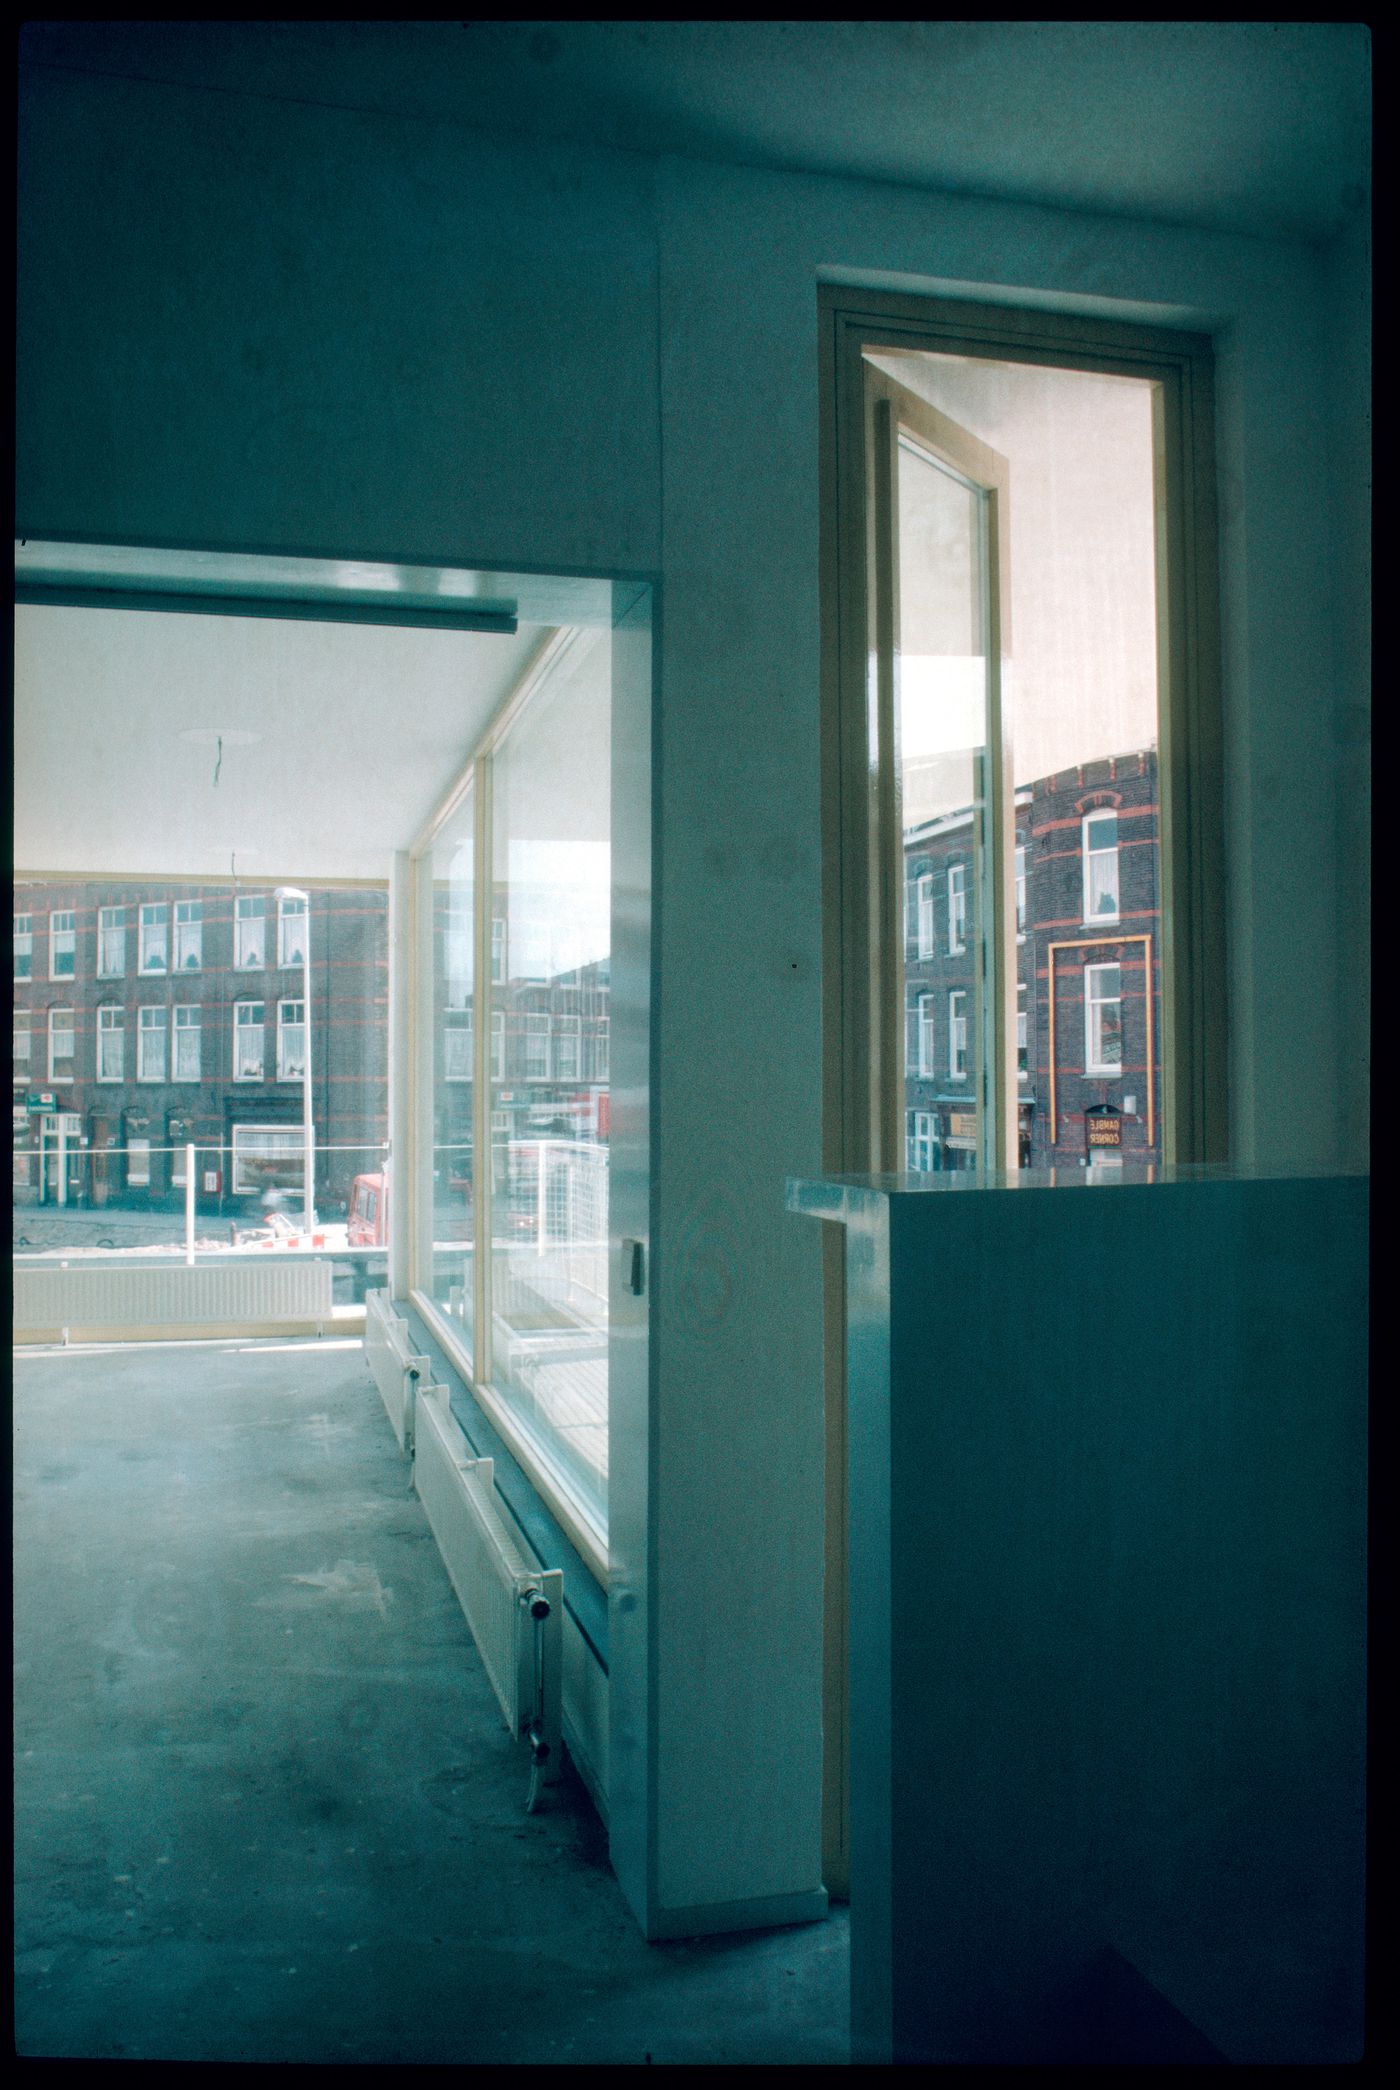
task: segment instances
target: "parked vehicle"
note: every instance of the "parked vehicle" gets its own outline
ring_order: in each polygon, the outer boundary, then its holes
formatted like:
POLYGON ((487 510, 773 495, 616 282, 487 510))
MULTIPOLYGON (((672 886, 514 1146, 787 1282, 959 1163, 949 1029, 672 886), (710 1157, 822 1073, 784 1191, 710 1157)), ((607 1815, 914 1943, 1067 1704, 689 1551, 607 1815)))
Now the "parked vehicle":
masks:
POLYGON ((357 1175, 353 1181, 347 1216, 347 1237, 349 1247, 375 1247, 388 1245, 387 1179, 383 1171, 357 1175))

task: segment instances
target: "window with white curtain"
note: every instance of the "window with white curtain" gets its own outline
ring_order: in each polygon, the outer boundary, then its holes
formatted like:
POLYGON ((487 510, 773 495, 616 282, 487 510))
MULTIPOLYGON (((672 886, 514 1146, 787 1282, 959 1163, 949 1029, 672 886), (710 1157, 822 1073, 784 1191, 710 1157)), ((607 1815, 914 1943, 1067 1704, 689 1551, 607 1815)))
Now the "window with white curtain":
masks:
POLYGON ((169 906, 164 903, 141 904, 139 911, 139 969, 143 974, 167 972, 169 964, 169 906))
POLYGON ((125 1012, 119 1005, 99 1006, 97 1013, 97 1060, 96 1077, 99 1082, 121 1082, 124 1076, 125 1012))
POLYGON ((198 1082, 201 1078, 201 1035, 202 1031, 201 1010, 198 1005, 176 1004, 173 1011, 173 1050, 174 1056, 173 1079, 178 1082, 198 1082))
POLYGON ((143 1082, 164 1082, 167 1078, 168 1054, 168 1012, 164 1007, 144 1006, 138 1009, 137 1056, 137 1080, 143 1082))
POLYGON ((261 1081, 264 1077, 264 1004, 259 1001, 241 1001, 235 1004, 233 1040, 233 1078, 238 1081, 261 1081))
POLYGON ((1083 894, 1084 919, 1086 923, 1118 919, 1120 906, 1119 891, 1118 821, 1117 811, 1109 809, 1091 812, 1084 817, 1082 830, 1083 894))
POLYGON ((119 978, 124 976, 126 965, 126 910, 124 905, 98 908, 98 976, 105 978, 119 978))
POLYGON ((199 971, 202 966, 203 905, 199 899, 174 903, 175 967, 176 972, 199 971))

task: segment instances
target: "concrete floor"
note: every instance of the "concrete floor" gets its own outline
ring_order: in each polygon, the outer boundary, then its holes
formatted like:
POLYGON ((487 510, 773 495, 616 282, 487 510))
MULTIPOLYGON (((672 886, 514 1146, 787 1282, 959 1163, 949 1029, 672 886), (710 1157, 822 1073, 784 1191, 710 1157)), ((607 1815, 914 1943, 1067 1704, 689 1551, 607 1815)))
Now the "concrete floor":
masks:
POLYGON ((576 1780, 555 1789, 540 1814, 523 1814, 527 1764, 501 1718, 356 1343, 178 1343, 17 1354, 15 1367, 16 1871, 16 2044, 22 2055, 220 2061, 820 2064, 847 2060, 847 1930, 844 1910, 822 1925, 740 1938, 646 1946, 608 1867, 604 1830, 576 1780))

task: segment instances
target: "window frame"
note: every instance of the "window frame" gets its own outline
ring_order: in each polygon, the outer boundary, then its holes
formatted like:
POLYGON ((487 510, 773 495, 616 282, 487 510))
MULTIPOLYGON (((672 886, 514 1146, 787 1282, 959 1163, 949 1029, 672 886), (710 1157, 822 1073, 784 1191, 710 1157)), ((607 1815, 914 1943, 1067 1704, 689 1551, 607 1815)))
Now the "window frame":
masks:
POLYGON ((1087 928, 1112 927, 1121 922, 1121 865, 1119 833, 1119 808, 1111 806, 1099 806, 1084 812, 1081 821, 1082 924, 1087 928), (1091 907, 1094 860, 1112 856, 1113 866, 1112 880, 1114 904, 1112 912, 1091 912, 1091 907), (1090 825, 1110 818, 1114 824, 1114 840, 1110 849, 1101 848, 1091 851, 1089 837, 1090 825))
POLYGON ((170 906, 168 902, 139 903, 137 927, 138 940, 137 973, 142 978, 152 976, 167 977, 170 971, 170 906), (148 931, 158 931, 159 958, 157 963, 148 962, 148 931))
POLYGON ((934 889, 935 879, 932 870, 915 875, 915 903, 916 919, 915 952, 918 959, 927 959, 936 956, 936 934, 934 889))
POLYGON ((266 895, 243 894, 234 896, 234 938, 233 969, 236 974, 267 969, 266 895), (256 955, 245 955, 245 944, 256 943, 256 955), (242 912, 256 906, 257 914, 242 912), (251 934, 254 924, 257 929, 256 939, 251 934))
POLYGON ((53 1005, 46 1010, 47 1079, 49 1083, 76 1080, 77 1050, 77 1011, 74 1005, 53 1005), (55 1037, 61 1033, 55 1019, 66 1015, 70 1021, 62 1027, 71 1041, 69 1051, 61 1056, 55 1050, 55 1037), (58 1063, 61 1058, 67 1061, 68 1073, 60 1072, 58 1063))
POLYGON ((286 1083, 300 1083, 305 1079, 306 1063, 306 1007, 304 995, 298 995, 279 998, 276 1007, 275 1080, 286 1083), (289 1050, 286 1040, 289 1033, 299 1028, 302 1035, 302 1064, 293 1071, 288 1071, 285 1063, 289 1050), (286 1012, 294 1008, 301 1009, 301 1019, 293 1019, 286 1012))
POLYGON ((916 1072, 919 1079, 936 1079, 936 1038, 938 1026, 938 995, 935 989, 920 991, 916 997, 916 1072))
POLYGON ((277 970, 300 969, 304 967, 309 949, 310 908, 308 900, 293 899, 289 896, 278 894, 277 899, 277 970), (304 924, 305 952, 292 956, 286 952, 291 932, 291 924, 298 921, 304 924))
POLYGON ((552 1055, 553 1079, 560 1084, 579 1085, 582 1080, 582 1019, 578 1013, 560 1012, 553 1019, 552 1055), (566 1056, 565 1045, 572 1043, 573 1068, 570 1072, 564 1063, 566 1056))
POLYGON ((948 1009, 949 1081, 966 1082, 969 1078, 968 1017, 965 1009, 970 989, 963 987, 948 989, 948 1009))
POLYGON ((170 1079, 173 1084, 199 1084, 202 1080, 202 1005, 198 1003, 175 1003, 171 1010, 171 1056, 170 1079), (195 1037, 195 1066, 194 1073, 181 1073, 180 1068, 180 1039, 191 1034, 195 1037), (192 1012, 196 1021, 181 1024, 180 1017, 192 1012))
POLYGON ((109 906, 100 906, 97 911, 97 959, 96 976, 99 980, 124 978, 126 974, 126 951, 128 927, 126 920, 127 908, 125 904, 109 906), (110 941, 114 938, 119 939, 117 946, 117 963, 109 963, 110 941), (108 918, 117 917, 115 923, 108 918))
POLYGON ((33 1034, 32 1013, 27 1009, 14 1008, 13 1013, 13 1026, 14 1048, 12 1054, 13 1080, 21 1086, 28 1086, 32 1080, 33 1052, 33 1034), (23 1053, 18 1049, 21 1033, 25 1041, 23 1053))
POLYGON ((203 902, 199 898, 173 902, 172 943, 172 976, 179 977, 190 972, 203 971, 203 902), (194 962, 190 963, 188 957, 182 954, 182 947, 192 929, 194 933, 194 962), (181 909, 194 909, 193 915, 188 914, 182 919, 181 909))
POLYGON ((948 956, 962 955, 966 952, 967 920, 967 864, 965 860, 956 860, 946 866, 948 927, 948 956))
POLYGON ((522 1012, 522 1022, 519 1034, 521 1045, 521 1081, 548 1083, 553 1079, 553 1020, 547 1011, 527 1010, 522 1012), (531 1040, 542 1041, 542 1052, 532 1052, 531 1040), (542 1063, 536 1068, 532 1068, 532 1059, 537 1059, 542 1063))
POLYGON ((469 1005, 461 1008, 445 1008, 443 1027, 443 1068, 442 1077, 445 1082, 468 1084, 474 1079, 474 1009, 469 1005), (447 1041, 450 1037, 464 1040, 463 1044, 455 1050, 449 1050, 447 1041))
POLYGON ((170 1050, 168 1007, 160 1004, 138 1004, 136 1033, 137 1041, 135 1078, 139 1085, 168 1085, 170 1050), (147 1039, 160 1039, 160 1067, 157 1073, 147 1071, 147 1039), (156 1022, 147 1022, 148 1017, 156 1017, 156 1022))
POLYGON ((96 1047, 95 1080, 100 1084, 122 1084, 125 1080, 125 1007, 118 1003, 98 1004, 96 1011, 96 1047), (116 1072, 104 1071, 104 1037, 109 1039, 114 1036, 118 1042, 116 1072), (116 1023, 103 1022, 112 1015, 119 1019, 116 1023))
POLYGON ((50 982, 72 981, 77 978, 76 956, 77 930, 76 925, 77 909, 51 909, 48 918, 48 969, 50 982), (71 962, 67 970, 61 970, 55 961, 65 954, 71 962), (61 922, 68 926, 62 928, 58 926, 61 922))
MULTIPOLYGON (((1209 336, 1108 318, 826 284, 818 287, 820 317, 824 861, 827 865, 823 977, 829 1010, 824 1087, 823 1166, 834 1174, 880 1169, 903 1144, 902 1099, 882 1072, 883 1032, 898 1016, 900 999, 881 952, 904 948, 889 936, 877 832, 892 803, 883 782, 872 783, 866 511, 878 466, 868 453, 864 350, 912 350, 1141 378, 1152 382, 1157 488, 1160 913, 1162 1152, 1169 1163, 1228 1159, 1228 1005, 1223 922, 1224 804, 1216 511, 1213 348, 1209 336)), ((1014 1083, 1008 1083, 1006 1162, 1014 1168, 1014 1083)))
MULTIPOLYGON (((474 1258, 476 1293, 471 1338, 431 1294, 432 1174, 420 1164, 433 1150, 437 1023, 431 995, 442 968, 434 943, 440 927, 435 907, 433 848, 470 793, 474 799, 475 980, 490 979, 489 1026, 474 1021, 473 1145, 484 1153, 494 1141, 498 1088, 537 1093, 553 1078, 549 1011, 519 1007, 511 1001, 510 954, 517 942, 493 892, 493 760, 518 715, 576 645, 581 651, 593 643, 594 629, 567 625, 550 632, 477 742, 468 763, 409 849, 419 1042, 414 1078, 416 1100, 410 1136, 414 1185, 408 1223, 407 1292, 536 1491, 603 1588, 610 1574, 607 1535, 546 1446, 533 1438, 494 1381, 492 1334, 484 1308, 488 1257, 474 1258), (527 1034, 545 1045, 544 1071, 523 1072, 524 1040, 527 1034), (528 1018, 545 1028, 526 1031, 528 1018)), ((475 1172, 476 1238, 489 1239, 490 1185, 490 1171, 475 1172)), ((540 996, 552 969, 544 952, 541 979, 514 982, 534 988, 522 1001, 540 996)), ((616 1306, 615 1286, 609 1277, 609 1314, 616 1306)), ((519 1123, 520 1095, 509 1122, 519 1123)), ((609 1084, 605 1073, 594 1086, 609 1084)))
POLYGON ((1083 1016, 1084 1074, 1089 1077, 1119 1080, 1123 1074, 1123 967, 1120 959, 1088 961, 1084 964, 1082 980, 1083 1016), (1116 1005, 1118 1013, 1119 1060, 1115 1063, 1095 1059, 1091 1050, 1094 1039, 1094 1011, 1116 1005), (1112 971, 1118 975, 1118 991, 1112 996, 1096 995, 1092 992, 1091 977, 1112 971))
POLYGON ((234 1082, 251 1085, 266 1080, 266 998, 240 997, 234 1000, 232 1016, 232 1078, 234 1082), (240 1072, 240 1033, 254 1029, 258 1030, 260 1043, 260 1064, 257 1073, 240 1072), (240 1011, 246 1008, 258 1008, 259 1020, 256 1026, 240 1022, 240 1011))
POLYGON ((14 913, 14 980, 18 983, 30 983, 33 979, 33 912, 29 911, 14 913), (18 926, 22 921, 26 925, 22 931, 18 926))

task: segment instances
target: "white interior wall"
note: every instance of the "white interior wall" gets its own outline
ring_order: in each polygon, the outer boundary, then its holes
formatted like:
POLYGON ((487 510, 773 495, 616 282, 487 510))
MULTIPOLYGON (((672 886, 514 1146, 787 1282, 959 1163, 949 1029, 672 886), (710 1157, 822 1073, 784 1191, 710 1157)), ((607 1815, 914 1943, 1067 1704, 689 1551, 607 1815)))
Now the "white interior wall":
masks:
POLYGON ((821 1163, 817 277, 1017 299, 1212 330, 1217 338, 1227 761, 1227 892, 1236 1150, 1244 1160, 1331 1164, 1356 1116, 1332 1107, 1326 1082, 1353 1046, 1353 1012, 1317 984, 1360 967, 1336 866, 1357 861, 1333 750, 1358 704, 1356 578, 1328 565, 1333 512, 1356 545, 1363 525, 1337 455, 1353 456, 1357 396, 1329 364, 1329 267, 1305 248, 859 182, 536 145, 516 151, 443 123, 36 70, 22 117, 19 527, 48 535, 659 575, 658 1145, 649 1546, 655 1563, 649 1656, 613 1678, 650 1762, 629 1788, 656 1908, 743 1922, 819 1880, 822 1395, 819 1244, 781 1212, 783 1178, 821 1163))

